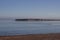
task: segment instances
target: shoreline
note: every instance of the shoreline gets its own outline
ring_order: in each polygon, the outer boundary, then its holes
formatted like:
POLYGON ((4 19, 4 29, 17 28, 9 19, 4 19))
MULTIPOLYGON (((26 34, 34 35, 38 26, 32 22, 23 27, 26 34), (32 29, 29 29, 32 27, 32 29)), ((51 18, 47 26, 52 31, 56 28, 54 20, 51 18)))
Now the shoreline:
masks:
POLYGON ((49 33, 47 34, 30 34, 24 35, 20 35, 8 36, 0 36, 0 40, 60 40, 60 33, 49 33))
POLYGON ((41 19, 31 18, 33 19, 29 18, 30 19, 26 18, 24 19, 15 19, 15 21, 60 21, 60 19, 41 19))

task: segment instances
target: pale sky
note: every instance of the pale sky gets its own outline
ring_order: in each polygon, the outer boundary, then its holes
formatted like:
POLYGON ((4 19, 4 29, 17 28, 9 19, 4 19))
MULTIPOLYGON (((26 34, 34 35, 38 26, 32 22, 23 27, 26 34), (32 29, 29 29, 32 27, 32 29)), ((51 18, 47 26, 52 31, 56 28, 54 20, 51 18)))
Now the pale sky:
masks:
POLYGON ((24 19, 24 17, 35 18, 50 18, 55 17, 56 18, 60 18, 60 0, 0 0, 0 17, 21 17, 19 18, 23 17, 24 19))

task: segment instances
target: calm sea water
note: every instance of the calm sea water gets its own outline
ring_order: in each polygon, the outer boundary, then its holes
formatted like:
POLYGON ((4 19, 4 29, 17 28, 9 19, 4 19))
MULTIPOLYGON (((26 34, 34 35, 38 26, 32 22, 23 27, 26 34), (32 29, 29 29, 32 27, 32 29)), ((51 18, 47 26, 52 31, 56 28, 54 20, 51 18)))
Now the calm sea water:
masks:
POLYGON ((60 33, 60 21, 41 21, 43 22, 39 21, 28 21, 30 22, 26 21, 20 21, 20 22, 12 20, 0 20, 0 36, 15 35, 19 35, 28 34, 39 34, 52 33, 60 33))

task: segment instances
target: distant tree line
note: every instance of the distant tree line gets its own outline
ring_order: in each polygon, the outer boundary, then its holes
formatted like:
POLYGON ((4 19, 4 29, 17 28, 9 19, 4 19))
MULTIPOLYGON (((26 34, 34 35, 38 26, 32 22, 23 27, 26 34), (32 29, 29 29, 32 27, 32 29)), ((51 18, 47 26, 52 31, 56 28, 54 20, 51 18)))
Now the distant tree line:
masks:
POLYGON ((17 21, 60 21, 60 19, 14 19, 17 21))

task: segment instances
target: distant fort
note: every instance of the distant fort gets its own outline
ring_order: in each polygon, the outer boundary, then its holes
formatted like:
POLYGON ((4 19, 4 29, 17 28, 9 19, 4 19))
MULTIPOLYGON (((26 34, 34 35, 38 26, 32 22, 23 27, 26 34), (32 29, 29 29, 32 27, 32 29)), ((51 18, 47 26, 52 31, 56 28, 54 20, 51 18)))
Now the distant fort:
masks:
POLYGON ((15 21, 60 21, 60 19, 15 19, 15 21))

